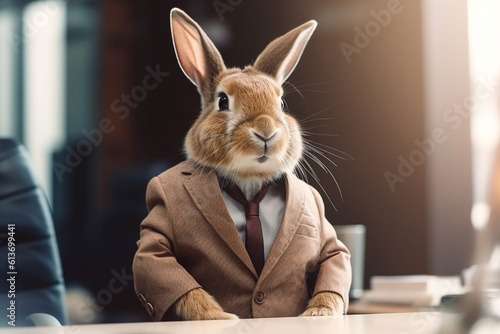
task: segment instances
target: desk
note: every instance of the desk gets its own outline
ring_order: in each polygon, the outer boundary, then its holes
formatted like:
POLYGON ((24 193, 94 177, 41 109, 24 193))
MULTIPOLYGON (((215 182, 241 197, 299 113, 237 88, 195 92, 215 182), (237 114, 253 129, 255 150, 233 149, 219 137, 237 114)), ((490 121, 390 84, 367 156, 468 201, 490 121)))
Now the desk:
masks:
POLYGON ((19 334, 23 333, 36 334, 149 334, 161 333, 166 334, 178 334, 182 333, 195 334, 279 334, 283 333, 290 334, 307 334, 311 333, 318 334, 326 333, 331 334, 407 334, 438 333, 443 317, 439 312, 418 312, 414 313, 354 315, 331 317, 285 318, 251 319, 208 321, 139 323, 68 326, 57 328, 30 328, 1 329, 2 334, 19 334))
POLYGON ((382 304, 366 303, 358 301, 354 301, 349 303, 348 314, 369 314, 392 313, 401 313, 424 312, 435 312, 439 311, 439 307, 424 307, 410 306, 400 305, 382 304))

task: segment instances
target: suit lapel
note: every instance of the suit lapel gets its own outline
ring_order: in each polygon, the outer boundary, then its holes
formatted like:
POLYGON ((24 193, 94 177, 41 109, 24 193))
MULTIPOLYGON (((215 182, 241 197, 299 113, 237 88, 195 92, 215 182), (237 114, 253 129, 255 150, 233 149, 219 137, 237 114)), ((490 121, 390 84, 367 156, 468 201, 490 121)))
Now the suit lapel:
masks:
POLYGON ((263 280, 272 270, 280 258, 291 242, 299 226, 304 210, 305 201, 304 198, 304 192, 301 188, 301 185, 295 175, 288 173, 286 176, 286 203, 284 216, 281 225, 263 269, 259 280, 263 280))
POLYGON ((249 269, 257 278, 257 274, 254 267, 229 213, 223 200, 216 174, 210 170, 196 167, 193 163, 188 162, 182 173, 187 176, 184 186, 193 200, 193 201, 207 221, 214 229, 228 246, 249 269))

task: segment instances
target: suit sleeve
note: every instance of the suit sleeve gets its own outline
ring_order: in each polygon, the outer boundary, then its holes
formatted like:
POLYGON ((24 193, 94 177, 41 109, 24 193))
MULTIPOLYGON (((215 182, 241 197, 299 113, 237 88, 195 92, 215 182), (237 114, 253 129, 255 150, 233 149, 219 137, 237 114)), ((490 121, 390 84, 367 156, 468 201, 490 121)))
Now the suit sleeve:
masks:
POLYGON ((350 254, 346 246, 339 240, 333 227, 325 217, 324 209, 324 205, 320 195, 316 190, 312 188, 315 199, 317 204, 320 217, 320 231, 321 249, 319 270, 313 295, 322 292, 334 292, 341 296, 344 302, 344 314, 346 314, 349 301, 349 292, 351 284, 352 275, 351 271, 350 254))
POLYGON ((163 316, 175 302, 180 297, 192 290, 201 287, 196 281, 177 261, 174 254, 175 240, 168 202, 159 179, 154 177, 148 185, 146 193, 146 201, 149 213, 140 226, 140 238, 137 243, 138 248, 133 261, 134 284, 136 293, 148 312, 155 321, 162 320, 163 316))

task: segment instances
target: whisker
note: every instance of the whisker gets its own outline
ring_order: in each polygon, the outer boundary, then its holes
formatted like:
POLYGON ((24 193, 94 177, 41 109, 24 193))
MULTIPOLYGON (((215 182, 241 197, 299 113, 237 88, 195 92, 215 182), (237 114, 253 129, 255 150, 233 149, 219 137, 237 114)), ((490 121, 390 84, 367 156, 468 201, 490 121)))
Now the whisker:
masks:
MULTIPOLYGON (((312 132, 305 130, 302 131, 304 137, 305 136, 309 137, 313 136, 317 136, 330 137, 338 137, 340 136, 336 134, 326 133, 320 133, 312 132)), ((319 126, 316 128, 325 127, 323 126, 319 126)), ((313 127, 312 129, 314 129, 313 127)))
POLYGON ((329 203, 330 203, 336 212, 338 212, 338 211, 337 207, 336 207, 328 194, 324 188, 321 184, 319 178, 312 168, 312 167, 304 158, 304 162, 305 162, 309 168, 308 170, 306 167, 306 172, 308 172, 313 178, 319 186, 327 198, 329 203))
POLYGON ((309 182, 307 173, 306 172, 304 164, 302 160, 301 159, 296 167, 297 169, 297 173, 301 173, 300 174, 300 176, 297 174, 296 174, 299 178, 303 179, 307 184, 309 182))
POLYGON ((325 153, 343 160, 355 160, 352 156, 345 152, 327 145, 317 142, 309 140, 307 140, 307 144, 311 145, 325 153), (336 152, 339 154, 336 154, 330 151, 331 150, 336 152), (341 154, 345 156, 338 155, 341 154))
MULTIPOLYGON (((334 181, 336 185, 338 190, 339 190, 339 194, 342 202, 344 201, 343 195, 338 182, 333 174, 327 166, 317 157, 313 154, 309 152, 308 155, 311 159, 319 165, 334 181)), ((336 166, 338 166, 331 161, 331 160, 322 155, 323 157, 332 163, 336 166)))
POLYGON ((299 94, 299 95, 305 102, 306 100, 305 98, 299 89, 293 84, 291 82, 287 81, 285 84, 285 89, 289 87, 293 89, 293 91, 294 91, 299 94))
POLYGON ((313 118, 333 108, 335 106, 330 106, 328 107, 323 109, 313 114, 312 114, 304 119, 300 120, 299 123, 300 124, 304 123, 305 122, 314 121, 313 118))
MULTIPOLYGON (((333 118, 329 118, 323 117, 324 118, 309 119, 305 119, 300 121, 301 125, 301 127, 304 123, 308 123, 322 121, 322 122, 325 121, 331 121, 332 119, 333 118)), ((328 124, 324 124, 325 127, 328 124)))
MULTIPOLYGON (((322 86, 330 84, 332 84, 332 82, 330 81, 326 82, 314 83, 308 84, 296 85, 297 88, 307 87, 318 86, 322 86)), ((285 83, 288 84, 288 82, 285 83)))
MULTIPOLYGON (((315 153, 319 154, 322 157, 332 164, 336 167, 338 167, 338 165, 329 158, 320 150, 312 146, 309 146, 308 149, 315 153)), ((313 156, 317 159, 311 152, 307 152, 307 153, 312 155, 313 156)))
POLYGON ((319 179, 316 173, 310 164, 306 159, 303 159, 304 165, 305 163, 305 168, 306 172, 308 172, 313 178, 315 180, 319 183, 319 179))

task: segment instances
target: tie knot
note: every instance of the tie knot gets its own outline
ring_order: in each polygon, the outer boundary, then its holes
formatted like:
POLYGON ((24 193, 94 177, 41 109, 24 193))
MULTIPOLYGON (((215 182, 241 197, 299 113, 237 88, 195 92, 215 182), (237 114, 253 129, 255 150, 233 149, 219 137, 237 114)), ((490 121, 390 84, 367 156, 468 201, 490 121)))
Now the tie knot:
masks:
POLYGON ((234 184, 231 185, 225 188, 225 191, 235 200, 244 206, 245 212, 246 217, 259 216, 259 204, 262 200, 266 194, 269 186, 268 184, 265 184, 259 192, 255 196, 252 201, 247 201, 247 200, 241 190, 234 184))
POLYGON ((255 202, 251 201, 253 202, 248 202, 245 206, 246 215, 247 217, 254 216, 259 216, 259 202, 255 202))

